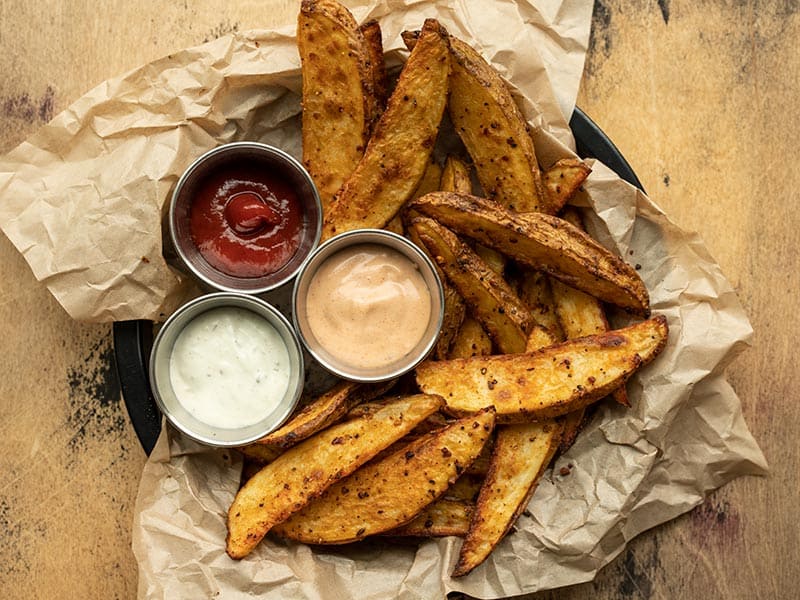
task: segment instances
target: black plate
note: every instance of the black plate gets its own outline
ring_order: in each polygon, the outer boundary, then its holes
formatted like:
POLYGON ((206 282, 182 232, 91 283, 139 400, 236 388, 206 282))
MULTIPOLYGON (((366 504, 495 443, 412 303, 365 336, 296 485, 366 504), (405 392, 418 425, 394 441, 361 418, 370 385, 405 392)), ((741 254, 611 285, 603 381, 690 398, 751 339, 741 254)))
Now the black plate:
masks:
MULTIPOLYGON (((145 320, 115 322, 113 328, 113 337, 117 372, 128 413, 143 449, 149 455, 159 435, 161 426, 161 415, 150 388, 148 374, 148 363, 153 340, 153 323, 145 320)), ((595 123, 577 107, 570 120, 570 126, 574 134, 578 156, 596 158, 613 170, 624 180, 643 190, 642 185, 628 163, 611 141, 595 123)))

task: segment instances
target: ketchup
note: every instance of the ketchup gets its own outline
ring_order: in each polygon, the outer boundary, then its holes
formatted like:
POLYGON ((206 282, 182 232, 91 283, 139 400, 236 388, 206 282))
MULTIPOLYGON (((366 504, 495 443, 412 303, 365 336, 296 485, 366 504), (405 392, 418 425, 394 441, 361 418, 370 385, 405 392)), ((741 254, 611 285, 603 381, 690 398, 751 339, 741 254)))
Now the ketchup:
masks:
POLYGON ((254 161, 218 167, 198 184, 190 209, 190 228, 192 239, 200 253, 211 266, 222 272, 235 277, 254 278, 276 272, 290 260, 299 247, 303 225, 301 209, 295 192, 279 174, 254 161))

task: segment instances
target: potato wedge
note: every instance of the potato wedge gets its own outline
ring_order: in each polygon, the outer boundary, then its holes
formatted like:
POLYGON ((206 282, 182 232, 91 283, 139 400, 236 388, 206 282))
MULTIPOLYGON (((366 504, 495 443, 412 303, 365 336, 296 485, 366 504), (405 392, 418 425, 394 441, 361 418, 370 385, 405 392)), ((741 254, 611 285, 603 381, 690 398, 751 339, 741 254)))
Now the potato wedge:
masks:
POLYGON ((528 423, 504 426, 498 430, 491 462, 485 481, 482 487, 452 576, 459 577, 467 574, 484 561, 489 554, 511 528, 532 497, 537 484, 558 448, 562 427, 552 419, 538 423, 528 423))
POLYGON ((448 281, 464 299, 471 316, 481 324, 497 348, 504 353, 518 353, 524 351, 528 333, 533 323, 531 314, 507 283, 484 262, 477 254, 450 231, 433 220, 420 217, 413 220, 410 227, 426 247, 444 273, 448 281))
MULTIPOLYGON (((576 338, 603 332, 610 329, 603 306, 597 299, 584 293, 555 280, 551 284, 554 307, 554 312, 567 338, 576 338)), ((573 225, 583 230, 583 224, 579 214, 574 208, 569 207, 563 211, 562 217, 573 225)), ((612 397, 619 403, 625 406, 630 406, 625 386, 623 385, 612 392, 612 397)))
POLYGON ((394 384, 396 380, 371 384, 365 384, 348 381, 341 381, 328 391, 313 400, 281 427, 258 441, 259 444, 287 448, 295 444, 343 418, 349 410, 360 403, 369 401, 387 392, 394 384))
POLYGON ((317 186, 324 209, 328 206, 334 195, 355 169, 366 149, 376 105, 373 90, 373 81, 365 39, 351 13, 336 0, 302 0, 297 27, 298 46, 302 67, 302 131, 303 163, 317 186))
MULTIPOLYGON (((513 425, 500 425, 496 427, 496 434, 486 477, 481 487, 465 541, 461 548, 453 576, 463 576, 480 564, 509 530, 530 499, 541 476, 558 448, 563 426, 554 420, 547 420, 539 423, 525 423, 513 425)), ((555 340, 543 329, 543 334, 529 337, 525 351, 533 352, 549 345, 555 340)))
POLYGON ((423 392, 442 395, 451 414, 457 415, 470 413, 485 406, 495 406, 499 423, 534 421, 552 418, 580 409, 608 394, 640 367, 654 359, 666 345, 668 330, 666 318, 660 315, 624 328, 565 342, 531 353, 424 362, 416 370, 416 381, 423 392))
POLYGON ((294 513, 337 481, 351 473, 382 450, 401 438, 420 422, 438 410, 442 404, 441 397, 426 395, 417 395, 398 399, 373 415, 335 425, 291 448, 259 471, 238 492, 228 512, 228 534, 226 551, 232 558, 239 559, 250 553, 272 527, 294 513))
POLYGON ((550 279, 543 273, 525 268, 520 275, 519 282, 515 287, 520 298, 530 310, 535 321, 547 329, 556 341, 562 341, 566 338, 554 308, 550 279))
POLYGON ((391 536, 422 537, 426 538, 451 536, 464 537, 468 530, 472 513, 474 508, 474 504, 459 500, 440 498, 425 508, 413 519, 404 525, 386 532, 385 535, 391 536))
POLYGON ((466 305, 462 297, 456 289, 451 285, 443 285, 444 297, 444 311, 442 324, 438 340, 434 349, 434 357, 439 360, 448 358, 456 336, 457 335, 466 316, 466 305))
POLYGON ((466 193, 472 193, 472 183, 467 165, 463 161, 451 155, 446 158, 442 172, 439 190, 466 193))
POLYGON ((276 459, 279 455, 283 453, 283 449, 277 446, 275 446, 260 444, 258 442, 236 448, 246 457, 254 462, 261 464, 262 466, 276 459))
MULTIPOLYGON (((464 473, 448 489, 443 498, 459 500, 469 503, 474 503, 480 490, 484 477, 483 475, 476 475, 468 473, 464 473)), ((474 461, 471 467, 475 465, 474 461)))
POLYGON ((452 62, 450 81, 449 113, 457 133, 463 142, 474 162, 476 173, 486 196, 508 209, 523 212, 531 211, 554 212, 548 204, 535 150, 525 121, 505 83, 496 71, 469 45, 451 36, 450 47, 452 62))
POLYGON ((370 127, 370 132, 385 109, 389 94, 389 85, 383 50, 382 33, 379 22, 374 18, 362 24, 359 28, 364 38, 366 51, 369 63, 369 69, 372 85, 372 98, 374 105, 371 116, 372 120, 370 127))
POLYGON ((339 233, 358 228, 382 228, 395 216, 417 187, 424 173, 435 142, 447 98, 447 80, 449 69, 447 32, 436 20, 427 19, 417 44, 405 65, 386 109, 377 124, 364 155, 352 174, 337 193, 324 220, 322 238, 327 239, 339 233))
POLYGON ((581 159, 566 158, 558 161, 542 174, 546 195, 548 199, 549 214, 557 214, 564 206, 574 195, 592 171, 581 159))
POLYGON ((491 340, 481 324, 472 317, 466 316, 452 342, 447 358, 451 359, 456 358, 466 358, 476 356, 483 356, 492 354, 492 344, 491 340))
POLYGON ((649 297, 646 287, 634 269, 579 229, 559 218, 537 213, 516 214, 501 208, 491 201, 474 196, 456 193, 436 192, 421 197, 410 203, 410 208, 432 218, 459 233, 495 249, 529 267, 543 271, 569 285, 631 312, 643 315, 649 313, 649 297))
POLYGON ((331 487, 323 494, 273 529, 281 537, 311 544, 341 544, 356 541, 368 536, 382 533, 407 523, 445 492, 449 486, 478 455, 492 432, 495 419, 493 409, 488 409, 457 421, 442 429, 429 433, 382 460, 371 462, 331 487))

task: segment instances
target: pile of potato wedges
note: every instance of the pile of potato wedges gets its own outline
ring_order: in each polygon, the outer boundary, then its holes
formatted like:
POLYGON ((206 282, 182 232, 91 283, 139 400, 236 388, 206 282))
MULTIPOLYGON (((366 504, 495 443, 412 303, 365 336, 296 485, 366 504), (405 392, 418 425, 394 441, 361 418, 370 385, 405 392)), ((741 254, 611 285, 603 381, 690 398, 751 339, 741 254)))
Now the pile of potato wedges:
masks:
POLYGON ((525 509, 553 457, 568 448, 585 422, 590 405, 609 397, 627 406, 626 380, 664 349, 669 331, 664 317, 649 318, 649 294, 636 270, 585 233, 579 212, 568 204, 591 171, 581 160, 571 159, 540 165, 528 126, 502 77, 473 49, 430 19, 402 36, 410 53, 395 83, 388 80, 379 26, 376 22, 359 24, 337 0, 303 0, 298 20, 298 45, 303 69, 302 116, 303 161, 319 190, 324 206, 323 240, 358 228, 388 228, 406 235, 432 258, 445 288, 445 316, 436 349, 409 377, 376 385, 342 381, 307 404, 276 432, 241 450, 247 458, 243 483, 229 511, 227 553, 234 558, 246 557, 267 534, 310 544, 345 544, 373 536, 458 536, 464 538, 452 576, 464 576, 484 561, 525 509), (449 120, 463 147, 460 153, 441 156, 437 142, 444 120, 449 120), (618 310, 631 317, 629 326, 610 331, 606 310, 618 310))

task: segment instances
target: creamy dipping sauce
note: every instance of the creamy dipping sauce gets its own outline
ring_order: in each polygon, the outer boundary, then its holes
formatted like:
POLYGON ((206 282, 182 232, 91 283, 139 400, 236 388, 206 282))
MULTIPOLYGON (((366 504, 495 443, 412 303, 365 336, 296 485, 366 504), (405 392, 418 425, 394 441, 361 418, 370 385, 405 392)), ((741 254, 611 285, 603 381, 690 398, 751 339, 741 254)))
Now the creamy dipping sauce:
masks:
POLYGON ((415 349, 426 332, 431 315, 431 296, 424 279, 414 263, 399 251, 377 244, 366 243, 345 248, 332 255, 317 269, 308 288, 306 307, 308 325, 319 344, 336 359, 352 367, 371 369, 393 364, 415 349))
POLYGON ((246 309, 234 307, 221 307, 204 312, 188 323, 177 337, 171 353, 169 369, 170 379, 175 395, 182 406, 197 419, 209 425, 222 428, 238 428, 256 424, 277 408, 287 391, 290 378, 290 359, 287 347, 277 330, 265 319, 246 309))

